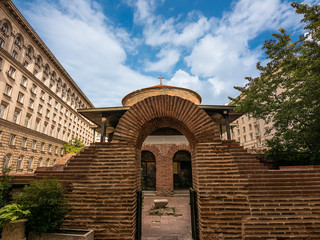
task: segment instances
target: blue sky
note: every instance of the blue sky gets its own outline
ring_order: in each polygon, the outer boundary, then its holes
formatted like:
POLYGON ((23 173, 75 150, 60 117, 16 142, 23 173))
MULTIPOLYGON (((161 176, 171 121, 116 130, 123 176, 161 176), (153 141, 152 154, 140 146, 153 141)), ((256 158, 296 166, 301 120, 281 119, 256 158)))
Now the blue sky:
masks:
MULTIPOLYGON (((160 74, 164 77, 164 84, 188 88, 198 92, 203 98, 202 104, 223 104, 228 102, 228 96, 236 97, 239 93, 232 86, 244 85, 246 76, 257 76, 256 63, 266 61, 261 48, 265 40, 281 26, 296 37, 303 32, 300 16, 296 14, 289 1, 281 0, 240 0, 234 1, 222 0, 89 0, 12 0, 64 67, 96 107, 120 106, 122 97, 135 90, 159 84, 158 78, 160 74)), ((306 0, 310 4, 319 4, 320 0, 306 0)))

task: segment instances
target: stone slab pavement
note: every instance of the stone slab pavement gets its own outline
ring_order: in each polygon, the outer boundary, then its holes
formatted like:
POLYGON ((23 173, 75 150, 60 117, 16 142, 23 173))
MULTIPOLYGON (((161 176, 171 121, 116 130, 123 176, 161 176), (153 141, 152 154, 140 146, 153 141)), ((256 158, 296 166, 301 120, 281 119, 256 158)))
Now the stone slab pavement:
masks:
POLYGON ((142 210, 142 240, 192 240, 190 207, 189 203, 190 201, 189 196, 158 197, 156 196, 144 196, 142 210), (149 210, 151 209, 154 199, 168 199, 168 207, 174 207, 177 216, 159 216, 149 215, 149 210))

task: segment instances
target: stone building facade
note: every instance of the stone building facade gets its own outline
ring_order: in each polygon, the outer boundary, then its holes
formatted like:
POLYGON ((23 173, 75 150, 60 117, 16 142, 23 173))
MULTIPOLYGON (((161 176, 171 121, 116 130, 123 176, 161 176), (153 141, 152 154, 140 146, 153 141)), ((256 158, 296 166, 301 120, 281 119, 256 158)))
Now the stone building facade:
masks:
POLYGON ((94 107, 92 104, 54 56, 11 1, 0 1, 0 165, 4 167, 10 167, 12 172, 18 174, 32 172, 38 166, 52 166, 63 153, 63 143, 69 140, 73 136, 79 138, 87 145, 93 141, 93 131, 90 127, 91 123, 77 112, 78 108, 94 107))
MULTIPOLYGON (((242 146, 249 151, 259 153, 263 153, 263 150, 267 149, 266 142, 273 137, 275 131, 272 127, 272 122, 268 123, 262 119, 258 119, 250 117, 250 115, 244 115, 229 125, 231 126, 231 134, 232 138, 242 146)), ((225 140, 226 138, 225 134, 224 136, 225 140)))

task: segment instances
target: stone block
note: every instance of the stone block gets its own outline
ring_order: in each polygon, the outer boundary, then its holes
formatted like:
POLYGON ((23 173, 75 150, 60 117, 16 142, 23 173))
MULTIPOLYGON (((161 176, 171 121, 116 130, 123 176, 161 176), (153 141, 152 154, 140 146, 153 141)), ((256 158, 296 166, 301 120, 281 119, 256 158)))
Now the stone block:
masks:
POLYGON ((155 207, 153 208, 165 208, 168 203, 168 200, 166 199, 155 199, 154 202, 153 206, 155 207))

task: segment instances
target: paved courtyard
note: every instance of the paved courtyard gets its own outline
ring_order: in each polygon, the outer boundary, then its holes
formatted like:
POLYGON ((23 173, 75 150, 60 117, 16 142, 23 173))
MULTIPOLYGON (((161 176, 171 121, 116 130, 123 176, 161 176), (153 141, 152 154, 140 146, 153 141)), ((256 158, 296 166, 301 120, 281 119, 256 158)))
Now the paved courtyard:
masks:
POLYGON ((144 196, 142 213, 142 240, 192 240, 191 229, 191 221, 189 199, 189 195, 185 194, 181 196, 167 197, 144 196), (149 211, 152 206, 154 199, 168 199, 168 207, 174 207, 177 216, 159 216, 149 215, 149 211))

